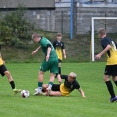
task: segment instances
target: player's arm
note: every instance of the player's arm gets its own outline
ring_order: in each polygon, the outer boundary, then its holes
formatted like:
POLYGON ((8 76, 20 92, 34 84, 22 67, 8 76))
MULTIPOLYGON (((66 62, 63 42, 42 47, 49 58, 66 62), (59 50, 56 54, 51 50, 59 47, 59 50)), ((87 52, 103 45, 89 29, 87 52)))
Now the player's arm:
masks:
POLYGON ((78 90, 80 93, 82 97, 86 97, 82 89, 80 87, 78 90))
POLYGON ((68 77, 68 75, 61 75, 62 80, 63 79, 67 79, 68 77))
POLYGON ((47 62, 50 56, 51 48, 51 44, 47 44, 47 51, 46 60, 47 62))
POLYGON ((36 50, 31 53, 34 54, 38 52, 41 47, 40 45, 36 50))
POLYGON ((66 52, 64 48, 63 50, 63 54, 65 59, 66 59, 66 52))
POLYGON ((108 44, 105 49, 95 56, 96 59, 100 59, 102 55, 106 53, 106 52, 112 47, 108 44))
POLYGON ((62 49, 64 58, 66 59, 66 53, 64 43, 63 44, 62 49))

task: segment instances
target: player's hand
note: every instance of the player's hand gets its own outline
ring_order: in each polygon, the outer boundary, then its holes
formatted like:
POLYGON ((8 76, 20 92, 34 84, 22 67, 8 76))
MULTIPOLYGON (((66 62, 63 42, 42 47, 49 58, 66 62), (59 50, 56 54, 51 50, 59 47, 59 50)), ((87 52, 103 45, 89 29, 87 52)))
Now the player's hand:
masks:
POLYGON ((49 59, 49 55, 47 55, 46 58, 46 63, 49 59))
POLYGON ((86 98, 85 94, 84 96, 81 97, 86 98))
POLYGON ((66 55, 64 55, 64 59, 66 59, 66 55))
POLYGON ((36 53, 36 51, 34 51, 31 53, 32 55, 36 53))
POLYGON ((101 54, 99 54, 95 55, 96 60, 97 59, 100 59, 101 58, 101 54))

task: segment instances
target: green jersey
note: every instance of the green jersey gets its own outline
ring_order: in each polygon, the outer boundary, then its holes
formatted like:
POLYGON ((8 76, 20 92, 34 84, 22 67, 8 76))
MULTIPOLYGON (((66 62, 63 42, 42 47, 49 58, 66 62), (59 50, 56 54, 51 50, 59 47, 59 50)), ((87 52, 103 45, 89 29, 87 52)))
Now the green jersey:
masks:
POLYGON ((52 44, 47 38, 43 37, 42 36, 39 42, 40 45, 43 52, 44 52, 45 56, 47 55, 47 51, 48 49, 47 45, 50 44, 51 44, 51 48, 50 57, 48 58, 55 58, 56 57, 57 59, 57 55, 55 50, 52 44))

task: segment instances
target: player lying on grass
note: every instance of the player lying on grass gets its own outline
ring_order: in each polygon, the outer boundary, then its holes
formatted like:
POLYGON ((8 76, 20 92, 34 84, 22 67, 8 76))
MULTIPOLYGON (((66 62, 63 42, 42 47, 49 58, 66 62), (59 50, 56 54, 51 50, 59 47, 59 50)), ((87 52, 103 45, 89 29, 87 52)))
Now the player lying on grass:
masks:
MULTIPOLYGON (((7 69, 5 65, 5 62, 3 61, 1 53, 0 54, 0 72, 1 76, 2 76, 6 75, 8 79, 9 84, 10 82, 11 87, 13 90, 14 94, 18 94, 16 93, 21 92, 21 90, 20 89, 16 89, 15 87, 15 83, 10 73, 7 69)), ((1 44, 0 46, 0 51, 1 49, 1 44)))
MULTIPOLYGON (((43 94, 51 96, 67 96, 75 89, 76 89, 80 92, 82 97, 85 97, 85 95, 78 82, 76 79, 77 76, 76 73, 72 72, 68 75, 61 75, 61 78, 65 80, 64 83, 60 84, 54 84, 52 85, 52 89, 50 91, 46 90, 48 86, 48 84, 44 84, 43 87, 43 92, 46 92, 44 93, 43 94)), ((34 90, 37 91, 37 89, 34 90)))

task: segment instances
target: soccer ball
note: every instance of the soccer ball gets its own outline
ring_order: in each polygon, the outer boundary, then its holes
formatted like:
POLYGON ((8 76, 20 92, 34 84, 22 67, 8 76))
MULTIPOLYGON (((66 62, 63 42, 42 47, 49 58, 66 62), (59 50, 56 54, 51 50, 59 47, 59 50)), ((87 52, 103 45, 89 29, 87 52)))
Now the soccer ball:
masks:
POLYGON ((30 94, 28 90, 22 90, 21 93, 21 97, 25 98, 29 97, 30 94))

